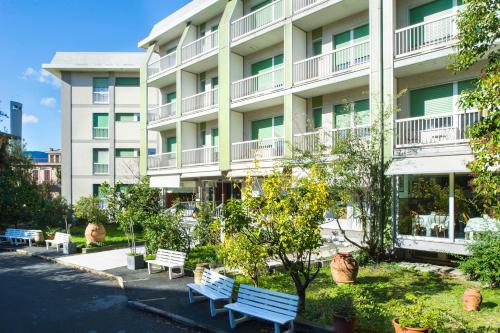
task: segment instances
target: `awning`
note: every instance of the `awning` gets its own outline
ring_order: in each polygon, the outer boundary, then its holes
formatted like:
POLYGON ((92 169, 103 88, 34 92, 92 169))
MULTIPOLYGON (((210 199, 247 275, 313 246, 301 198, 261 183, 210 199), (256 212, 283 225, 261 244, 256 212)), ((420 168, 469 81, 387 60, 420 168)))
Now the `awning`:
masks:
POLYGON ((151 187, 162 188, 179 188, 180 186, 180 176, 178 175, 164 175, 162 176, 150 176, 150 185, 151 187))
POLYGON ((416 157, 396 159, 393 160, 389 168, 386 172, 386 175, 407 175, 430 174, 466 173, 470 173, 472 171, 467 168, 467 164, 474 158, 470 155, 452 155, 450 156, 438 156, 416 157))

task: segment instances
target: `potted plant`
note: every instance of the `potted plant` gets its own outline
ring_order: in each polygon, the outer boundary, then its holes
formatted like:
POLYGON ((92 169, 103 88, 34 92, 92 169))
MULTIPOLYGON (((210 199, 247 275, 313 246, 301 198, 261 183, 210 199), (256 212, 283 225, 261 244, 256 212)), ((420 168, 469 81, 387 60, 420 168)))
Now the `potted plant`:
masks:
POLYGON ((346 289, 339 288, 339 293, 334 297, 333 302, 333 315, 334 319, 333 321, 334 331, 337 333, 355 333, 356 314, 355 303, 353 298, 351 294, 346 289))
POLYGON ((434 309, 430 308, 424 304, 424 298, 418 298, 412 295, 407 298, 407 303, 401 305, 398 309, 399 317, 394 318, 392 322, 396 333, 404 333, 429 332, 430 330, 439 332, 439 330, 442 326, 442 317, 444 314, 434 309))

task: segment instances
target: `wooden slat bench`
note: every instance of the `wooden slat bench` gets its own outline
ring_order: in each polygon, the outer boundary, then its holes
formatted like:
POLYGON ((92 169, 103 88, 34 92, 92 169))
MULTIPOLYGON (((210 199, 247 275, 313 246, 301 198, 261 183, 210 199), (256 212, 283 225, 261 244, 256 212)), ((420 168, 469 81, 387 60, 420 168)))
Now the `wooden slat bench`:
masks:
POLYGON ((211 316, 215 317, 217 313, 228 311, 224 308, 216 309, 216 302, 221 301, 231 302, 234 280, 208 269, 205 269, 203 275, 201 284, 197 284, 193 283, 187 284, 189 295, 189 300, 191 304, 197 301, 209 299, 211 316), (202 296, 197 296, 193 295, 194 291, 202 296))
POLYGON ((155 260, 147 260, 148 268, 148 273, 151 274, 152 272, 152 265, 155 265, 168 268, 169 272, 169 279, 172 279, 174 277, 180 277, 184 275, 184 265, 186 257, 186 253, 175 251, 163 249, 158 249, 155 260), (177 268, 180 269, 180 273, 173 273, 173 269, 177 268))
POLYGON ((9 240, 11 243, 15 245, 28 242, 29 246, 32 246, 32 242, 34 238, 38 231, 32 230, 8 228, 7 228, 4 235, 0 235, 0 238, 4 238, 9 240))
POLYGON ((280 325, 284 325, 288 324, 290 329, 285 332, 293 332, 293 322, 297 314, 298 300, 298 296, 273 291, 242 284, 239 288, 237 302, 224 305, 229 312, 229 319, 230 327, 234 329, 236 325, 253 317, 272 322, 274 325, 274 333, 280 333, 280 325), (243 315, 241 318, 235 318, 234 311, 243 315))
POLYGON ((69 243, 70 239, 70 235, 66 233, 56 232, 55 236, 53 240, 46 240, 45 239, 47 251, 49 248, 49 246, 51 246, 55 244, 57 252, 59 251, 59 247, 63 245, 65 243, 69 243))

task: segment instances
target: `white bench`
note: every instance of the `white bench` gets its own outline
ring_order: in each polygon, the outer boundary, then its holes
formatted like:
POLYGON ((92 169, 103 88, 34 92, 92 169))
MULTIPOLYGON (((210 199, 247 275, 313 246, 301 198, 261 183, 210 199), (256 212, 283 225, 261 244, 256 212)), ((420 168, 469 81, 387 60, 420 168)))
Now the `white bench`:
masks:
POLYGON ((293 322, 297 314, 298 300, 298 296, 273 291, 242 284, 239 288, 237 302, 224 305, 229 312, 229 318, 230 328, 235 329, 236 325, 253 317, 272 322, 274 325, 274 333, 280 333, 280 325, 284 325, 289 324, 289 328, 286 332, 293 332, 293 322), (243 316, 235 319, 234 312, 242 314, 243 316))
POLYGON ((215 317, 217 313, 228 311, 224 308, 217 309, 214 304, 218 301, 225 301, 230 303, 232 300, 232 293, 234 282, 234 280, 208 269, 204 269, 203 275, 201 284, 191 283, 187 284, 190 304, 201 300, 209 299, 211 316, 215 317), (202 296, 197 296, 193 295, 194 291, 202 296))
POLYGON ((4 235, 0 235, 0 238, 4 238, 9 240, 11 243, 15 245, 28 242, 29 246, 32 246, 32 240, 34 240, 35 236, 38 232, 34 230, 17 229, 11 228, 7 228, 4 235))
POLYGON ((155 265, 163 267, 167 267, 169 271, 169 279, 172 279, 172 277, 180 277, 184 275, 184 265, 186 257, 186 253, 175 251, 162 249, 158 249, 155 260, 147 260, 148 268, 148 273, 151 274, 152 270, 151 266, 155 265), (173 273, 173 268, 179 268, 181 273, 173 273))
POLYGON ((59 247, 63 245, 65 243, 69 243, 70 239, 70 235, 66 233, 56 232, 55 236, 53 240, 46 240, 45 239, 47 251, 49 248, 49 246, 51 246, 55 244, 57 252, 59 251, 59 247))

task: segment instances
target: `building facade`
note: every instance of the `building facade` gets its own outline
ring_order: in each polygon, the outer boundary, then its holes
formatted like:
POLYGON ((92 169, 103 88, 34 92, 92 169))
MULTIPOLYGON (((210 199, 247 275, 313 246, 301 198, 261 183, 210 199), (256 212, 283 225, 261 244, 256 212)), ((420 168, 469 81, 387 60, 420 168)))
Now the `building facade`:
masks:
MULTIPOLYGON (((61 79, 61 91, 62 167, 61 172, 62 196, 74 205, 80 197, 92 195, 99 196, 101 184, 105 182, 112 185, 120 184, 124 187, 139 180, 140 130, 140 105, 139 70, 145 53, 71 53, 57 52, 50 63, 42 66, 47 70, 61 79)), ((156 147, 154 136, 150 136, 149 146, 156 147)), ((156 100, 155 90, 151 90, 150 100, 156 100)))
POLYGON ((61 194, 61 150, 48 149, 47 158, 32 158, 33 162, 32 175, 34 181, 39 185, 47 184, 49 191, 52 196, 57 196, 61 194))
MULTIPOLYGON (((141 69, 141 173, 151 176, 151 185, 165 189, 167 200, 176 193, 220 202, 239 194, 230 183, 243 178, 257 161, 263 174, 279 159, 291 156, 290 144, 306 149, 314 149, 313 144, 327 132, 331 138, 353 128, 361 135, 369 135, 371 124, 381 119, 392 133, 385 147, 385 159, 393 161, 388 172, 394 179, 394 227, 396 246, 409 251, 465 253, 466 222, 471 218, 480 217, 483 212, 471 211, 458 213, 455 200, 457 190, 464 196, 473 196, 469 185, 470 171, 465 165, 473 158, 467 142, 467 128, 480 120, 480 114, 473 110, 462 110, 458 102, 461 91, 471 87, 479 74, 479 68, 475 67, 466 72, 454 74, 447 70, 457 31, 455 19, 462 0, 394 0, 388 1, 306 0, 194 0, 155 25, 139 46, 147 50, 141 69), (437 205, 416 195, 424 179, 446 192, 445 199, 437 205), (158 138, 155 155, 146 155, 151 137, 158 138), (157 100, 151 100, 147 91, 152 88, 160 90, 157 100), (386 109, 395 110, 382 117, 386 109)), ((355 220, 344 222, 357 230, 355 220)))

